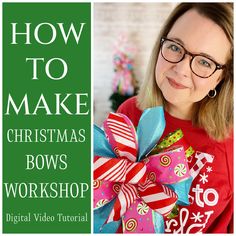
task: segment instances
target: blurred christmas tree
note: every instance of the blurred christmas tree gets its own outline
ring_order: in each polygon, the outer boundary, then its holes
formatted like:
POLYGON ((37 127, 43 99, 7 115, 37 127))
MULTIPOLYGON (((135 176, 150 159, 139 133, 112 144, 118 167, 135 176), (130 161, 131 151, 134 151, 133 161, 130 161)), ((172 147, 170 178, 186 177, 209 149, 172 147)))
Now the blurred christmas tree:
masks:
POLYGON ((112 87, 113 92, 109 99, 112 103, 111 107, 113 111, 116 111, 121 104, 126 100, 131 97, 137 94, 137 83, 134 74, 134 56, 136 52, 136 48, 128 42, 128 41, 127 37, 123 34, 119 36, 118 40, 115 45, 114 50, 113 62, 114 66, 114 71, 115 73, 113 78, 112 87))

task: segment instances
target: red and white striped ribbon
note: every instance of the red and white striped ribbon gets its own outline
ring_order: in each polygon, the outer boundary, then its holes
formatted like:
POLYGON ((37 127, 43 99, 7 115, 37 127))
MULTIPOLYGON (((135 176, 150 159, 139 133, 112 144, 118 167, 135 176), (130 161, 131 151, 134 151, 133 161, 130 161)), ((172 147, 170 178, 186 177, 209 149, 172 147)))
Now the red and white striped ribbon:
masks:
POLYGON ((137 190, 135 186, 130 184, 123 184, 121 187, 120 191, 116 199, 112 210, 107 220, 107 223, 114 221, 118 221, 125 213, 131 205, 138 197, 138 195, 137 190))
POLYGON ((129 183, 132 184, 145 183, 146 179, 146 165, 142 162, 138 162, 134 163, 129 161, 125 159, 112 158, 100 157, 94 163, 94 179, 105 180, 115 182, 129 183))
POLYGON ((146 204, 153 210, 161 214, 162 215, 166 215, 170 213, 176 202, 178 198, 176 193, 169 188, 161 184, 148 180, 145 185, 139 185, 138 187, 138 191, 139 195, 146 204))
POLYGON ((119 157, 123 158, 128 159, 133 162, 137 161, 138 147, 137 139, 135 129, 132 123, 125 115, 117 113, 110 113, 107 120, 105 120, 104 124, 103 124, 105 132, 114 151, 117 155, 119 157))

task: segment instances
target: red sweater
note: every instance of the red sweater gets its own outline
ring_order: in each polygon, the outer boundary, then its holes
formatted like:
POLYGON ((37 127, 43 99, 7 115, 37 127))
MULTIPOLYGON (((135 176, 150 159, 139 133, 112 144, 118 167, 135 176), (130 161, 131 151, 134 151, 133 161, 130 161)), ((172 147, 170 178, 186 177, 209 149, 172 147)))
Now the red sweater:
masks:
MULTIPOLYGON (((203 165, 199 173, 195 178, 192 184, 189 196, 190 205, 186 207, 179 207, 179 213, 178 217, 171 219, 165 221, 165 233, 195 233, 199 232, 208 233, 225 233, 233 231, 233 219, 232 221, 233 213, 233 136, 230 138, 222 142, 217 142, 211 139, 203 129, 193 127, 191 121, 182 120, 171 116, 165 111, 166 127, 163 136, 165 136, 169 133, 181 128, 185 137, 194 150, 207 153, 214 156, 213 162, 201 162, 203 165)), ((136 97, 133 98, 129 99, 120 106, 117 112, 122 113, 128 116, 136 127, 143 112, 136 107, 136 97)), ((195 156, 189 164, 190 169, 196 162, 197 158, 195 156)))

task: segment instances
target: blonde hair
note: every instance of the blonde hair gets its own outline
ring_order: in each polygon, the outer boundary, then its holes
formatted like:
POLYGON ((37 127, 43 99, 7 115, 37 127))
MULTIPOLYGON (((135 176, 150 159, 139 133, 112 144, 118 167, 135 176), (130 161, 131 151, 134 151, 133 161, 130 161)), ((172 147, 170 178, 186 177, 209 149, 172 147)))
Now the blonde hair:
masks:
POLYGON ((176 7, 167 20, 160 33, 154 46, 149 63, 145 80, 144 80, 137 97, 137 105, 142 110, 151 107, 162 105, 165 107, 166 101, 163 96, 161 91, 157 85, 155 79, 155 68, 160 48, 160 39, 168 34, 177 19, 190 9, 194 9, 198 11, 198 13, 212 20, 223 29, 228 39, 231 44, 231 48, 226 66, 223 71, 221 81, 216 88, 217 94, 215 98, 210 98, 207 96, 199 102, 195 103, 192 121, 194 126, 203 128, 208 134, 212 138, 218 141, 220 141, 228 137, 228 136, 232 130, 233 124, 233 3, 181 3, 176 7))

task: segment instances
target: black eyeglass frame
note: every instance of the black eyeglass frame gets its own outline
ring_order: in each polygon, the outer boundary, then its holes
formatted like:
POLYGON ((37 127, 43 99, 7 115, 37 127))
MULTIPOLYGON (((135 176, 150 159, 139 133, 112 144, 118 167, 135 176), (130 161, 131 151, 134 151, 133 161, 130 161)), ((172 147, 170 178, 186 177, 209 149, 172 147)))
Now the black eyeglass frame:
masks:
POLYGON ((201 78, 208 78, 213 75, 216 71, 217 70, 221 70, 225 68, 225 65, 220 64, 215 61, 212 59, 204 55, 204 56, 200 54, 194 54, 190 52, 186 49, 185 50, 184 46, 177 42, 171 39, 165 38, 167 37, 162 37, 161 40, 160 45, 161 43, 161 47, 160 49, 162 57, 167 61, 174 64, 178 63, 184 59, 186 54, 191 56, 190 63, 190 67, 192 72, 197 76, 201 78), (208 59, 214 63, 215 63, 216 67, 214 71, 208 76, 206 77, 204 76, 200 76, 193 71, 192 67, 192 63, 193 59, 197 56, 201 56, 204 57, 208 59), (175 43, 179 45, 180 47, 184 49, 184 53, 182 58, 179 61, 175 62, 170 61, 165 58, 162 51, 162 48, 165 41, 170 41, 175 43))

